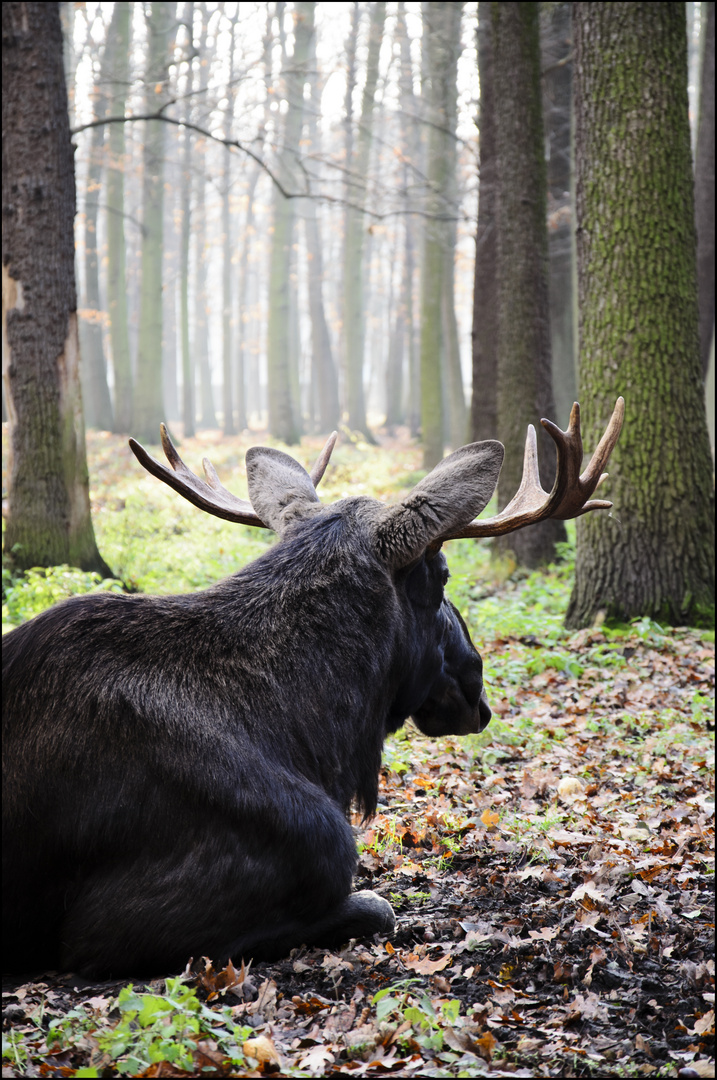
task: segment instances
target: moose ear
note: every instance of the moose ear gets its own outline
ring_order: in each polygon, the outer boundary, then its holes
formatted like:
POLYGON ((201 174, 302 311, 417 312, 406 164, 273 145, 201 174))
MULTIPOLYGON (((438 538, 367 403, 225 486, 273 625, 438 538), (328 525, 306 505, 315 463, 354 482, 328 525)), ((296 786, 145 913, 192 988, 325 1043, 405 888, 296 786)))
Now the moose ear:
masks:
POLYGON ((253 508, 264 524, 281 535, 292 522, 306 513, 310 508, 320 503, 315 488, 309 475, 297 461, 287 454, 274 448, 260 447, 250 447, 246 454, 246 467, 249 495, 253 508))
POLYGON ((489 440, 466 445, 444 458, 413 490, 401 503, 387 509, 377 530, 379 553, 394 569, 404 566, 420 556, 428 545, 452 530, 467 525, 485 508, 495 490, 504 456, 504 447, 500 442, 489 440))

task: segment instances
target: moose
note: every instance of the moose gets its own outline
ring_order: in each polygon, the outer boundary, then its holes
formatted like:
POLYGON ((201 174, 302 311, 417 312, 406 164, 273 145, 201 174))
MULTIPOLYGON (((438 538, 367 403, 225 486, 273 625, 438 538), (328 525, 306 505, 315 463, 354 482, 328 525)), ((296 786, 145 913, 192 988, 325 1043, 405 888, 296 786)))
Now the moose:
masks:
POLYGON ((395 506, 360 495, 322 506, 316 491, 336 438, 330 438, 311 473, 278 448, 252 447, 245 454, 250 502, 231 495, 205 458, 205 481, 188 470, 162 425, 167 468, 131 439, 132 450, 143 467, 202 510, 227 520, 274 530, 280 540, 256 561, 215 586, 192 595, 93 594, 66 600, 7 634, 3 654, 3 883, 4 971, 66 970, 92 978, 167 972, 205 954, 216 962, 279 958, 302 944, 328 946, 394 929, 391 904, 371 890, 351 891, 358 856, 347 812, 353 803, 367 816, 376 810, 382 743, 410 717, 427 736, 480 732, 492 716, 482 682, 482 662, 459 612, 443 593, 449 572, 440 545, 453 538, 496 536, 550 517, 568 519, 612 504, 591 498, 621 430, 624 406, 621 398, 584 473, 578 404, 565 431, 543 419, 557 447, 556 479, 549 494, 539 484, 535 430, 529 427, 521 487, 501 514, 476 522, 496 487, 504 452, 499 441, 473 442, 448 455, 395 506))

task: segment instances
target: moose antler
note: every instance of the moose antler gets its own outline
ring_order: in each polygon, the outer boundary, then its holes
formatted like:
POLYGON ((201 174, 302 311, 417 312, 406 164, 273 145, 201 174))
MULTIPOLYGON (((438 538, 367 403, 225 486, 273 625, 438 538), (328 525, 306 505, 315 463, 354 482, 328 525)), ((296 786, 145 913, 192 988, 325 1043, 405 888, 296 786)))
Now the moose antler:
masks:
POLYGON ((619 397, 605 432, 586 469, 581 473, 583 449, 580 427, 580 408, 577 402, 573 404, 567 430, 563 431, 549 419, 540 420, 557 445, 557 466, 555 482, 549 495, 541 486, 538 467, 536 433, 533 424, 529 425, 525 448, 522 481, 515 496, 499 514, 489 519, 479 520, 441 536, 441 541, 469 537, 491 537, 508 533, 548 518, 565 520, 579 516, 592 510, 612 508, 612 503, 604 500, 591 500, 591 495, 607 475, 603 470, 618 439, 624 418, 624 399, 619 397))
MULTIPOLYGON (((165 424, 160 424, 160 431, 162 446, 171 469, 155 459, 133 438, 129 438, 129 445, 138 460, 147 471, 171 487, 194 505, 215 516, 237 523, 264 528, 269 528, 257 515, 249 501, 234 496, 222 485, 212 464, 207 458, 202 459, 206 481, 191 472, 180 457, 169 435, 165 424)), ((310 474, 313 485, 317 487, 324 474, 337 438, 337 432, 333 432, 327 441, 310 474)))

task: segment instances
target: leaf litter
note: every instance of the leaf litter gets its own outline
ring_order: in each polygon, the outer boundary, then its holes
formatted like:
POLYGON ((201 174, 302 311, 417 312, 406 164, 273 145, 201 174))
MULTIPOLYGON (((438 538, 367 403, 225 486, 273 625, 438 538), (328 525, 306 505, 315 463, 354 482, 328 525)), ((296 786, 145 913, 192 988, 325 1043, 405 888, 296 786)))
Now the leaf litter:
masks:
MULTIPOLYGON (((354 824, 360 854, 357 885, 375 889, 394 903, 399 923, 393 938, 352 942, 339 952, 301 948, 279 964, 236 962, 219 973, 201 959, 181 975, 221 1033, 244 1032, 234 1051, 203 1028, 193 1033, 188 1061, 204 1075, 609 1076, 714 1076, 714 800, 710 702, 714 688, 713 647, 694 631, 675 631, 650 641, 625 632, 617 647, 624 663, 595 667, 595 649, 617 649, 608 634, 599 629, 572 636, 569 647, 584 668, 579 676, 552 668, 491 694, 496 718, 482 737, 431 741, 412 728, 389 744, 381 776, 379 812, 368 824, 354 824)), ((49 973, 32 983, 3 981, 4 1075, 116 1075, 122 1064, 101 1050, 102 1034, 118 1023, 117 998, 124 983, 89 984, 78 978, 49 973), (50 1038, 64 1024, 65 1038, 50 1038)), ((187 1076, 186 1063, 148 1062, 142 1076, 187 1076)), ((499 639, 483 646, 484 657, 534 647, 499 639)), ((135 984, 134 994, 162 995, 165 983, 135 984)))
MULTIPOLYGON (((301 948, 279 963, 255 963, 240 957, 218 973, 206 959, 196 958, 183 973, 154 981, 88 983, 76 976, 47 972, 32 981, 3 979, 3 1076, 490 1076, 714 1076, 714 635, 687 630, 664 631, 648 619, 614 631, 601 626, 569 636, 561 629, 566 573, 476 584, 472 566, 460 573, 469 542, 459 541, 451 558, 453 597, 465 613, 482 654, 493 720, 483 735, 432 742, 409 725, 386 745, 378 812, 370 822, 353 821, 359 852, 358 888, 373 888, 393 903, 399 924, 391 939, 351 942, 339 952, 301 948)), ((402 482, 394 471, 384 482, 390 499, 402 482)))

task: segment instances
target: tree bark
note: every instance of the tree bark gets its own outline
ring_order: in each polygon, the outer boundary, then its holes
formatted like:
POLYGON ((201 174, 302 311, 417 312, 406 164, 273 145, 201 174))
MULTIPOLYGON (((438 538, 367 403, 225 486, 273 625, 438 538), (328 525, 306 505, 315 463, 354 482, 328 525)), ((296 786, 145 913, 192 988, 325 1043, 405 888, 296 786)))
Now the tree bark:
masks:
POLYGON ((4 3, 2 7, 3 233, 3 372, 9 421, 9 488, 5 551, 19 568, 65 564, 112 576, 97 549, 91 518, 79 373, 79 355, 74 257, 75 180, 62 52, 62 37, 58 3, 4 3))
POLYGON ((493 50, 490 1, 482 0, 478 6, 478 62, 480 81, 479 147, 479 196, 477 221, 472 341, 473 384, 471 404, 471 432, 473 441, 497 438, 497 211, 496 138, 495 134, 493 50))
POLYGON ((695 211, 697 238, 697 265, 700 349, 703 378, 707 377, 715 319, 715 51, 714 2, 701 4, 705 24, 703 32, 698 122, 695 162, 695 211))
POLYGON ((585 403, 586 446, 593 448, 618 394, 626 399, 625 425, 610 465, 611 481, 605 494, 616 504, 612 516, 592 514, 578 519, 576 580, 567 615, 569 627, 589 626, 599 612, 619 621, 645 615, 674 625, 714 619, 714 493, 699 350, 693 186, 687 102, 685 5, 678 3, 579 3, 574 5, 576 195, 581 395, 585 403))
MULTIPOLYGON (((501 511, 517 491, 521 480, 527 424, 537 425, 542 485, 550 491, 555 474, 555 451, 552 442, 539 424, 539 418, 555 416, 551 371, 546 210, 546 177, 541 98, 538 3, 493 3, 492 12, 497 169, 498 177, 498 436, 507 449, 498 489, 498 504, 501 511)), ((555 542, 566 537, 562 522, 546 521, 497 540, 498 549, 512 551, 519 563, 533 568, 555 559, 555 542)))
MULTIPOLYGON (((114 409, 113 432, 128 433, 132 426, 132 376, 129 338, 124 220, 125 125, 118 123, 109 126, 109 158, 107 172, 107 234, 108 256, 107 286, 114 387, 114 409)), ((112 88, 112 107, 115 115, 123 114, 129 82, 130 23, 130 4, 125 0, 118 0, 114 7, 107 38, 108 70, 112 88)))

